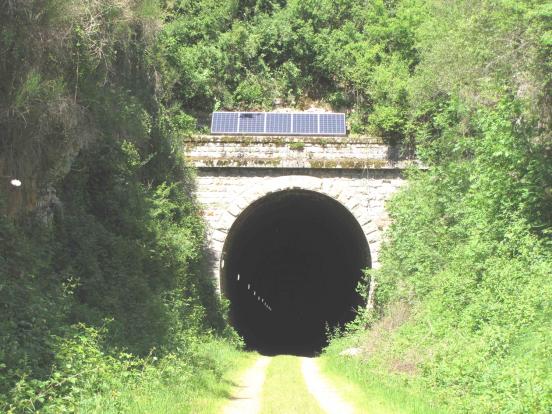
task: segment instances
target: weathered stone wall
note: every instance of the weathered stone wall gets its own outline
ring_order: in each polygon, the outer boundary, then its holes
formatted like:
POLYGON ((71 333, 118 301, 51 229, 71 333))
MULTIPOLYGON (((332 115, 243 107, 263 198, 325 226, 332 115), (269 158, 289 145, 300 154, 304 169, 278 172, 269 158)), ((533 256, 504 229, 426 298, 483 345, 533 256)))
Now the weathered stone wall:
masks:
POLYGON ((379 255, 383 234, 388 223, 388 217, 385 210, 385 202, 403 183, 402 170, 414 161, 401 159, 397 148, 392 147, 373 137, 266 137, 230 136, 194 136, 184 140, 186 159, 198 169, 196 194, 199 202, 203 205, 203 214, 208 225, 209 257, 209 266, 220 287, 220 269, 223 264, 223 251, 226 238, 237 217, 253 202, 271 193, 292 189, 300 189, 314 191, 328 196, 339 202, 351 212, 363 230, 369 245, 372 267, 378 267, 379 255))
POLYGON ((281 168, 327 168, 360 169, 366 168, 375 169, 401 169, 411 162, 400 158, 398 148, 392 147, 375 138, 368 137, 278 137, 220 136, 198 136, 185 141, 185 149, 188 159, 197 167, 281 168))
POLYGON ((253 202, 271 193, 291 189, 304 189, 324 194, 338 201, 352 213, 362 228, 369 244, 372 266, 377 268, 379 254, 383 233, 388 222, 385 206, 385 200, 402 185, 403 181, 399 170, 350 170, 328 169, 302 170, 265 169, 213 168, 199 170, 197 180, 197 198, 204 207, 203 214, 209 227, 209 239, 210 267, 215 278, 218 282, 224 243, 232 225, 238 216, 253 202))

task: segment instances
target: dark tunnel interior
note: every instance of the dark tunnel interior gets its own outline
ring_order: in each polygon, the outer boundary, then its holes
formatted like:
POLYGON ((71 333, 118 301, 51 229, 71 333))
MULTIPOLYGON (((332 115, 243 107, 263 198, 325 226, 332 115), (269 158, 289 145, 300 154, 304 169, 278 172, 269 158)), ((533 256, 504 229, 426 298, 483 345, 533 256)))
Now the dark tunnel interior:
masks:
POLYGON ((326 343, 326 329, 352 321, 356 307, 363 303, 355 288, 362 276, 362 269, 370 266, 368 245, 360 225, 348 210, 330 197, 315 192, 300 190, 290 190, 271 194, 250 205, 238 218, 230 231, 224 248, 221 278, 222 293, 230 300, 230 316, 232 324, 244 339, 248 348, 267 354, 315 355, 326 343))

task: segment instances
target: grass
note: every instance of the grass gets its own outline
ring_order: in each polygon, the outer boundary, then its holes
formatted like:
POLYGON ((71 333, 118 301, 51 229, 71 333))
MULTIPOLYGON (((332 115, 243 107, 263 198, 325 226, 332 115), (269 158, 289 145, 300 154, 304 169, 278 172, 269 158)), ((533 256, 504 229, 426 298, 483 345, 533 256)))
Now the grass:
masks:
MULTIPOLYGON (((191 402, 191 413, 203 413, 207 414, 220 412, 223 406, 228 402, 233 388, 239 379, 248 368, 255 362, 258 355, 256 353, 236 351, 232 349, 232 355, 226 358, 227 363, 225 365, 226 372, 221 379, 211 377, 209 382, 207 388, 198 388, 205 391, 201 393, 197 393, 195 398, 191 402)), ((214 348, 213 351, 220 353, 220 348, 214 348)))
POLYGON ((299 357, 282 355, 274 357, 267 369, 265 383, 263 388, 261 414, 324 414, 316 400, 309 392, 303 377, 300 365, 301 361, 299 357))
POLYGON ((180 361, 175 362, 178 366, 182 365, 181 376, 176 376, 172 373, 166 377, 162 374, 155 373, 140 383, 130 388, 104 392, 93 399, 82 404, 77 412, 84 413, 113 414, 117 413, 148 414, 171 414, 198 413, 207 414, 220 412, 227 400, 236 381, 255 360, 254 354, 241 351, 222 341, 217 341, 204 344, 202 351, 203 366, 189 369, 180 361))
POLYGON ((386 373, 378 372, 355 357, 341 356, 335 351, 324 355, 319 359, 321 371, 329 379, 343 398, 357 408, 357 413, 384 414, 444 414, 449 412, 441 408, 432 406, 421 390, 412 389, 398 379, 393 378, 386 373))

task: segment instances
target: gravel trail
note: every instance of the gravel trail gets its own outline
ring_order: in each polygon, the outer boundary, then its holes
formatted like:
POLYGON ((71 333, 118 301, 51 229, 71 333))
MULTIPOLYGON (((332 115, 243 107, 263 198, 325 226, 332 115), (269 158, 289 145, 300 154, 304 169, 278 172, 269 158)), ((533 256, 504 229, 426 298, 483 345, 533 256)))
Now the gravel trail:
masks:
POLYGON ((316 359, 303 357, 302 360, 302 371, 309 391, 316 399, 325 412, 329 414, 354 414, 355 412, 352 406, 343 400, 337 393, 332 385, 320 374, 316 359))
MULTIPOLYGON (((262 398, 267 368, 272 360, 272 357, 262 356, 256 361, 254 365, 245 372, 235 389, 228 404, 224 407, 223 414, 259 414, 262 406, 262 398)), ((355 410, 350 404, 343 400, 329 381, 321 375, 316 358, 301 357, 300 362, 301 372, 309 393, 314 397, 318 404, 316 412, 321 409, 328 414, 354 414, 355 410)), ((290 395, 282 395, 277 397, 276 401, 279 402, 278 398, 286 399, 300 403, 290 395)), ((303 410, 298 405, 290 410, 295 413, 303 410)), ((273 409, 274 401, 270 401, 268 409, 273 409)), ((294 374, 290 372, 290 382, 294 374)), ((268 408, 264 406, 263 413, 268 408)))
POLYGON ((265 378, 266 369, 271 361, 271 357, 262 356, 245 374, 239 382, 233 394, 230 398, 230 403, 225 406, 223 414, 257 414, 260 410, 262 389, 265 378))

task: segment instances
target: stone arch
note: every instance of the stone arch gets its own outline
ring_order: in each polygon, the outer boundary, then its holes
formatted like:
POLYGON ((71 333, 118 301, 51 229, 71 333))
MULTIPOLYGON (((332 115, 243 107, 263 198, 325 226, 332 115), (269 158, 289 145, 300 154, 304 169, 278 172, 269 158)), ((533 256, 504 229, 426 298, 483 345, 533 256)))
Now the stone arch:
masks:
POLYGON ((285 176, 279 177, 268 182, 262 187, 255 187, 247 189, 235 199, 235 204, 219 218, 220 229, 224 229, 225 237, 228 233, 234 222, 246 208, 258 200, 263 198, 271 194, 283 191, 296 189, 316 192, 331 198, 342 205, 356 218, 364 232, 367 236, 376 230, 366 211, 367 207, 358 202, 355 198, 355 190, 352 188, 349 194, 345 188, 330 185, 324 180, 318 177, 308 176, 295 176, 285 176))
POLYGON ((370 188, 360 193, 358 187, 350 187, 336 180, 309 175, 284 175, 276 177, 267 177, 260 186, 258 182, 239 190, 224 194, 224 208, 218 208, 210 212, 207 218, 209 225, 209 232, 208 236, 209 246, 207 264, 210 273, 214 279, 218 292, 221 293, 221 277, 222 254, 225 242, 232 226, 237 219, 250 205, 263 198, 279 192, 291 190, 301 190, 310 191, 324 195, 336 201, 349 211, 359 224, 367 240, 369 247, 370 262, 373 267, 378 267, 378 254, 380 242, 380 230, 376 224, 371 209, 371 198, 378 195, 369 196, 370 188))
MULTIPOLYGON (((268 183, 261 188, 255 187, 248 189, 237 198, 234 206, 224 213, 220 220, 221 225, 220 228, 224 228, 224 240, 220 240, 219 252, 223 253, 226 242, 226 238, 237 220, 249 207, 265 197, 281 192, 293 190, 309 191, 329 197, 338 203, 353 216, 363 231, 369 245, 369 239, 368 235, 373 233, 376 229, 368 216, 363 205, 355 201, 354 190, 347 196, 345 189, 334 186, 328 185, 321 179, 317 177, 307 176, 282 176, 268 183)), ((223 255, 222 254, 219 260, 219 275, 221 275, 223 255)), ((368 249, 367 254, 371 262, 371 253, 368 249)))
POLYGON ((316 325, 315 331, 303 344, 310 342, 310 350, 323 345, 323 323, 336 324, 344 323, 352 318, 351 310, 362 302, 354 290, 362 275, 361 269, 371 265, 370 251, 364 230, 356 217, 337 194, 333 196, 323 189, 321 180, 310 179, 294 183, 287 180, 271 186, 270 191, 250 191, 243 200, 254 200, 245 206, 236 204, 228 214, 234 219, 231 225, 227 225, 227 235, 221 247, 219 278, 221 292, 240 308, 245 306, 238 303, 248 303, 247 310, 231 308, 231 314, 239 331, 261 348, 274 345, 274 338, 263 345, 258 332, 264 332, 264 324, 259 325, 259 318, 251 319, 251 312, 263 311, 250 303, 249 292, 244 292, 244 282, 257 287, 257 292, 263 292, 263 297, 271 298, 283 308, 281 301, 288 297, 295 297, 289 306, 306 315, 309 309, 319 309, 318 314, 309 316, 311 322, 300 328, 291 320, 288 314, 272 320, 276 325, 286 323, 285 329, 295 330, 297 336, 307 327, 316 325), (320 308, 321 300, 328 305, 320 308), (258 327, 248 331, 251 324, 258 327))

